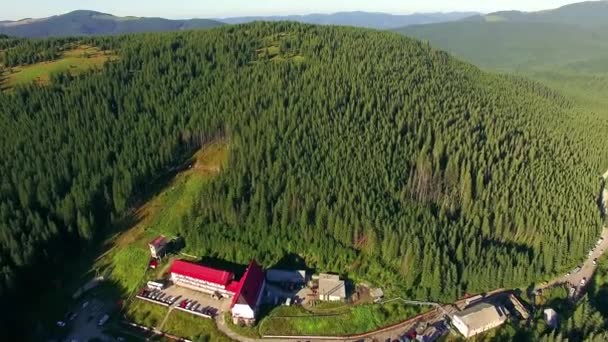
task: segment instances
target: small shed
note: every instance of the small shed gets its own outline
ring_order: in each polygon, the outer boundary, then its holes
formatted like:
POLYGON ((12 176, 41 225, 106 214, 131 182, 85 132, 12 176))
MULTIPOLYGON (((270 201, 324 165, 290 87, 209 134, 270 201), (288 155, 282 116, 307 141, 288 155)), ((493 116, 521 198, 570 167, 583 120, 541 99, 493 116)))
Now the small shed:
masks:
POLYGON ((337 275, 322 273, 319 276, 318 285, 318 289, 319 299, 323 301, 340 301, 346 299, 346 291, 345 282, 337 275))
POLYGON ((166 252, 167 244, 168 246, 168 241, 165 236, 161 235, 159 235, 149 243, 149 247, 151 256, 153 258, 162 258, 166 252))
POLYGON ((384 298, 384 294, 382 289, 380 288, 373 288, 370 290, 370 294, 375 302, 379 302, 380 301, 384 298))
POLYGON ((548 326, 554 329, 558 328, 557 327, 558 314, 555 310, 551 308, 548 308, 543 311, 544 315, 544 318, 548 326))

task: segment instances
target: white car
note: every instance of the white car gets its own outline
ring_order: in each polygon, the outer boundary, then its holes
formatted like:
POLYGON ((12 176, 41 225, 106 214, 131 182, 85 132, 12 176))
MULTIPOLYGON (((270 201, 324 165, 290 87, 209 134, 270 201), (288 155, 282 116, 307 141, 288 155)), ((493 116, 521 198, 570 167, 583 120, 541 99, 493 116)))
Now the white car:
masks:
POLYGON ((586 279, 587 278, 583 277, 580 282, 580 285, 583 286, 586 284, 586 279))
POLYGON ((63 321, 57 321, 57 326, 61 327, 65 327, 66 325, 67 324, 63 321))

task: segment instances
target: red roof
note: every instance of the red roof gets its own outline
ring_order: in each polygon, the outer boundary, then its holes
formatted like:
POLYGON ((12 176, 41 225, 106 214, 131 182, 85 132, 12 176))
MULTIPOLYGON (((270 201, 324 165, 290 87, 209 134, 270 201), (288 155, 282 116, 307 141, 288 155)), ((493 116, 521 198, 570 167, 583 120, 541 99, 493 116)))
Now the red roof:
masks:
POLYGON ((227 271, 215 269, 182 260, 175 260, 170 268, 170 272, 209 282, 220 285, 225 286, 234 278, 233 273, 227 271))
POLYGON ((231 305, 231 309, 236 304, 244 304, 249 306, 250 308, 255 309, 260 291, 262 291, 265 276, 261 267, 253 259, 239 283, 239 286, 233 299, 231 305))
POLYGON ((240 282, 239 281, 235 281, 233 280, 226 286, 226 290, 231 292, 235 293, 238 291, 240 284, 240 282))
POLYGON ((166 244, 166 238, 162 235, 157 237, 149 243, 152 245, 156 247, 157 248, 161 246, 166 244))

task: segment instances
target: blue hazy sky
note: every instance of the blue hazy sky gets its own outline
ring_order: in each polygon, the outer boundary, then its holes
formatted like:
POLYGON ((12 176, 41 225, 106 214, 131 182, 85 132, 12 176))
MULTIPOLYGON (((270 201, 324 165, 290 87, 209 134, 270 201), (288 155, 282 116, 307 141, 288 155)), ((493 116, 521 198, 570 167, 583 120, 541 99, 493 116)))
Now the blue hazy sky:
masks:
POLYGON ((360 0, 343 1, 339 0, 306 0, 302 1, 290 0, 0 0, 1 9, 0 14, 0 20, 14 20, 29 17, 44 17, 80 9, 94 10, 122 16, 128 15, 141 16, 156 16, 168 18, 219 17, 254 15, 273 15, 323 13, 354 10, 384 12, 399 14, 407 14, 415 12, 468 11, 490 12, 500 10, 512 9, 529 11, 553 8, 576 1, 544 0, 360 0))

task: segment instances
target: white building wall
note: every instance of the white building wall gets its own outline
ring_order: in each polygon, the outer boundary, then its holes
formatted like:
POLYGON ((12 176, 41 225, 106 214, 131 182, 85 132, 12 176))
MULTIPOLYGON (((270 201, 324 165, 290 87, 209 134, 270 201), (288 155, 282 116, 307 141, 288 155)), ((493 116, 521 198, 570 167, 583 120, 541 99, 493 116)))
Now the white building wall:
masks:
POLYGON ((467 325, 457 316, 453 316, 452 322, 462 335, 466 337, 469 337, 469 329, 467 325))
POLYGON ((248 319, 253 319, 255 318, 255 314, 253 310, 248 306, 250 305, 242 304, 235 304, 232 309, 232 316, 235 317, 243 318, 248 319))

